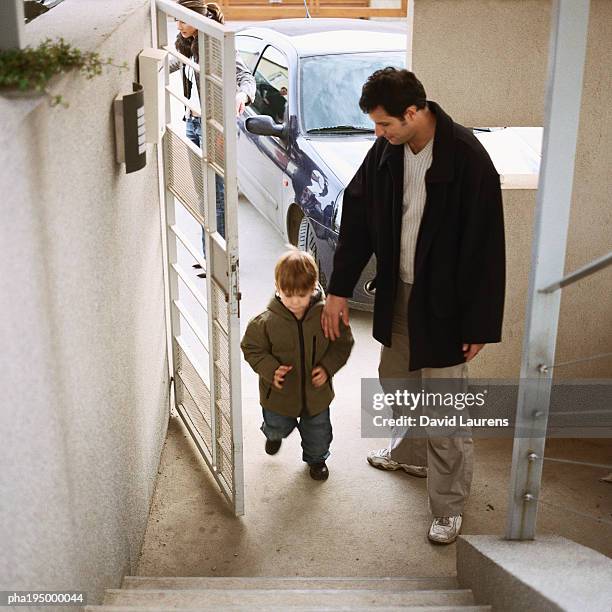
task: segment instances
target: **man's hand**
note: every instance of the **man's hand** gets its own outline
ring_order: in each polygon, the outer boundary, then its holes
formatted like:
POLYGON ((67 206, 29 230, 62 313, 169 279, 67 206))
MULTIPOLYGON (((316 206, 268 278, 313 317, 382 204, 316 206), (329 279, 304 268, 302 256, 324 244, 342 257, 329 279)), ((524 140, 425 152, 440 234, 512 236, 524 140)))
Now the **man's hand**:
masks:
POLYGON ((480 351, 486 344, 462 344, 462 348, 466 362, 471 361, 480 351))
POLYGON ((240 116, 244 112, 248 99, 248 95, 244 92, 238 92, 236 96, 236 103, 235 108, 236 112, 236 116, 240 116))
POLYGON ((341 317, 347 327, 349 324, 349 310, 346 298, 333 295, 328 295, 326 299, 326 303, 321 316, 321 323, 325 337, 333 341, 340 336, 340 330, 339 321, 341 317))
POLYGON ((316 366, 312 371, 312 382, 315 388, 320 387, 326 383, 328 379, 328 375, 325 369, 320 366, 316 366))
POLYGON ((294 367, 290 365, 281 365, 275 370, 273 383, 274 387, 280 390, 284 382, 285 375, 294 367))

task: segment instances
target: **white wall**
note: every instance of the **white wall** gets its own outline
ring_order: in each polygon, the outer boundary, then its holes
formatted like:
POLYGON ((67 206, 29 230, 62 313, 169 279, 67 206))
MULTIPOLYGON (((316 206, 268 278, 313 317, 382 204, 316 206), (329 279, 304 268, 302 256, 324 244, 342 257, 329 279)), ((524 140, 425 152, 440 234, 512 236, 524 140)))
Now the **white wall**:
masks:
POLYGON ((130 65, 129 70, 106 69, 104 75, 89 81, 76 73, 60 79, 53 88, 67 100, 70 108, 50 107, 47 100, 10 100, 0 97, 0 205, 2 209, 0 275, 1 384, 0 509, 0 589, 80 589, 89 591, 91 604, 96 602, 103 588, 117 586, 121 576, 135 568, 146 523, 168 416, 168 391, 161 239, 155 149, 149 147, 147 168, 128 176, 115 161, 112 102, 117 93, 131 91, 137 53, 151 42, 149 0, 68 0, 26 27, 27 42, 34 43, 43 38, 61 36, 85 50, 94 50, 130 65))

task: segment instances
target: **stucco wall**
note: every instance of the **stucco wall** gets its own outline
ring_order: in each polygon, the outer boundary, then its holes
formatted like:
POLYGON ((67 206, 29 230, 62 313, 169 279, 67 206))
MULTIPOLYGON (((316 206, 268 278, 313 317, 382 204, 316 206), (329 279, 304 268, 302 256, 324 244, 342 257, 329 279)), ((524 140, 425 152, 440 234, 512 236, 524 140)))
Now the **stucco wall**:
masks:
MULTIPOLYGON (((436 100, 459 122, 470 126, 543 125, 543 119, 551 10, 551 1, 544 0, 414 0, 413 69, 422 81, 430 98, 436 100)), ((567 248, 566 273, 612 250, 612 172, 612 112, 609 100, 612 95, 612 3, 607 0, 592 0, 571 214, 567 248)), ((490 377, 515 377, 519 374, 534 221, 535 191, 503 190, 507 240, 507 293, 502 344, 489 347, 471 366, 472 375, 490 377)), ((563 290, 556 358, 557 363, 612 351, 612 269, 608 269, 563 290)), ((612 377, 612 357, 559 368, 554 374, 560 377, 612 377)))
POLYGON ((63 95, 70 108, 50 107, 47 100, 10 100, 0 97, 0 160, 2 224, 1 228, 0 289, 2 344, 2 391, 0 463, 0 589, 75 589, 88 591, 93 604, 105 587, 118 586, 120 577, 136 567, 169 414, 161 239, 155 149, 148 147, 148 167, 130 176, 115 162, 112 100, 118 93, 131 91, 136 55, 151 41, 149 0, 68 0, 26 27, 27 42, 34 43, 47 36, 60 36, 84 49, 94 49, 130 66, 129 70, 108 69, 93 81, 71 74, 55 84, 54 91, 63 95))
MULTIPOLYGON (((567 248, 566 272, 571 272, 594 259, 612 251, 612 108, 610 102, 612 98, 612 3, 608 0, 591 0, 586 62, 581 107, 574 183, 567 248)), ((557 351, 557 363, 586 356, 612 352, 612 266, 563 290, 557 351)), ((557 375, 588 377, 612 377, 612 357, 560 368, 557 375)))
POLYGON ((543 99, 546 76, 550 22, 550 0, 414 0, 413 70, 423 82, 429 98, 438 102, 460 123, 470 126, 539 126, 543 124, 543 99))
POLYGON ((469 366, 470 376, 488 378, 517 378, 519 374, 524 330, 526 302, 530 264, 530 248, 535 206, 535 190, 503 190, 506 249, 506 271, 507 277, 504 319, 501 343, 487 345, 484 350, 469 366))

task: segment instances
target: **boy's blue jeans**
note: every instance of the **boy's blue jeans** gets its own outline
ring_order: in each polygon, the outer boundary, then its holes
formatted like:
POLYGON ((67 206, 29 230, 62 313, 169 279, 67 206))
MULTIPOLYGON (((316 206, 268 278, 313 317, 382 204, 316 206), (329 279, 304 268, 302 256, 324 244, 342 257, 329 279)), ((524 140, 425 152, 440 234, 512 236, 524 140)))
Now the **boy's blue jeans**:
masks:
MULTIPOLYGON (((224 179, 215 173, 216 201, 216 206, 217 228, 218 233, 225 238, 225 221, 224 198, 224 179)), ((201 147, 201 117, 190 116, 186 120, 186 135, 196 146, 201 147)), ((205 256, 205 234, 202 230, 202 238, 203 252, 205 256)))
POLYGON ((329 408, 314 416, 305 416, 297 418, 284 416, 262 408, 263 414, 263 422, 261 429, 268 440, 280 440, 287 437, 297 426, 301 436, 301 444, 303 451, 302 457, 303 461, 309 464, 321 463, 330 456, 329 448, 333 437, 329 408))

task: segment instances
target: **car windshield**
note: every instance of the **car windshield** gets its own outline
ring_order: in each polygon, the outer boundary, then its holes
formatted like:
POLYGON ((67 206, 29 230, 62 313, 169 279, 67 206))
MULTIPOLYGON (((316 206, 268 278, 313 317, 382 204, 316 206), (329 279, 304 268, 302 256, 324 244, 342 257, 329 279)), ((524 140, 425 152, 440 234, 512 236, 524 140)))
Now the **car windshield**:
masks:
POLYGON ((358 104, 363 84, 374 71, 389 66, 400 68, 405 67, 405 52, 374 52, 372 53, 358 53, 308 57, 301 60, 301 117, 304 130, 309 133, 354 133, 374 131, 374 125, 366 114, 361 111, 358 104))

